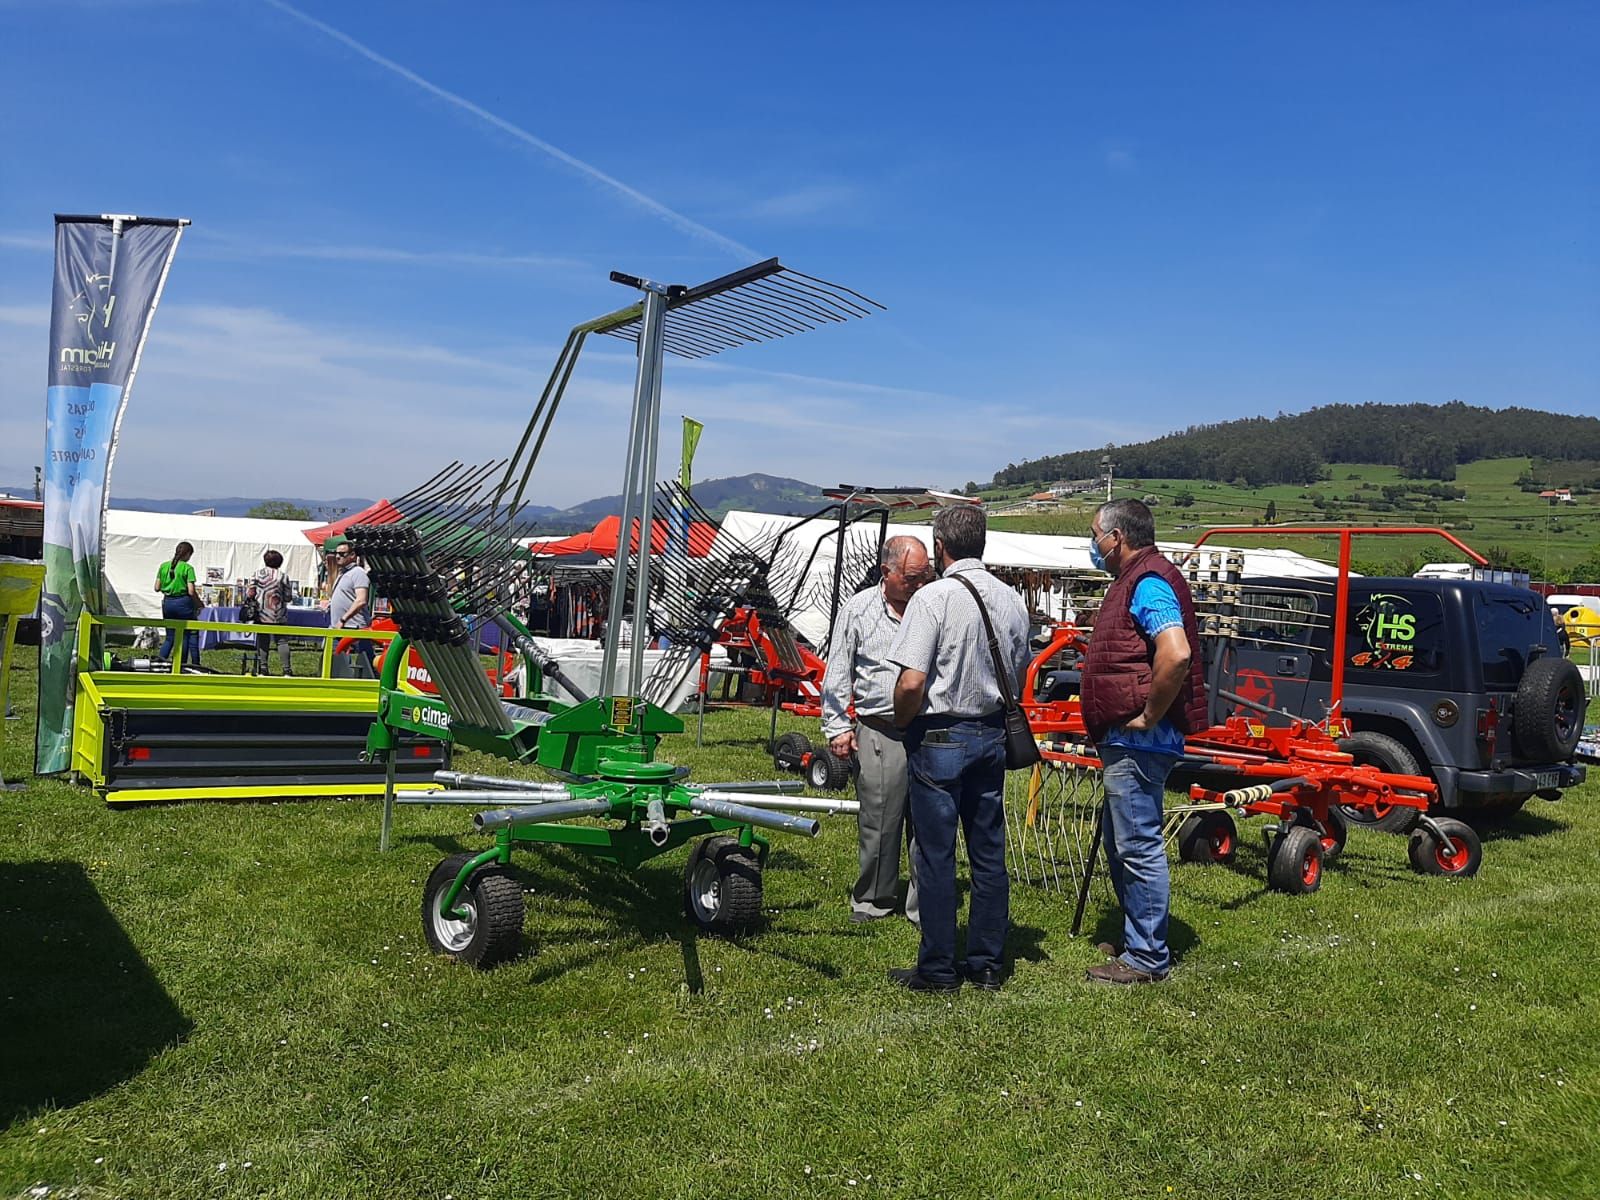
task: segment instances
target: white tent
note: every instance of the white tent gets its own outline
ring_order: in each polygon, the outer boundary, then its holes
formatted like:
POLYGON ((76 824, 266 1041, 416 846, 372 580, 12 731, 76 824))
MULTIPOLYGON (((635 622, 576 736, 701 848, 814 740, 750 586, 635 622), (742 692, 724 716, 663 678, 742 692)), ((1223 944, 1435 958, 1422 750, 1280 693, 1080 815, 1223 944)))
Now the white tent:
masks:
MULTIPOLYGON (((805 584, 794 592, 800 599, 789 615, 794 628, 815 645, 826 635, 833 565, 838 537, 836 519, 802 523, 785 537, 784 548, 772 571, 775 582, 801 570, 810 558, 805 584)), ((984 557, 988 566, 1028 570, 1093 572, 1088 538, 989 530, 984 557)), ((1290 551, 1278 549, 1243 549, 1245 576, 1288 576, 1300 578, 1337 578, 1337 567, 1290 551)), ((797 517, 735 511, 724 517, 717 540, 732 539, 759 550, 770 544, 780 532, 796 525, 797 517)), ((890 524, 889 536, 917 536, 932 552, 932 524, 890 524)), ((853 548, 857 539, 877 539, 877 521, 862 521, 852 525, 847 536, 853 548)), ((1169 555, 1193 549, 1190 543, 1160 542, 1160 548, 1169 555)), ((1235 549, 1208 541, 1202 551, 1235 549)), ((1052 593, 1052 603, 1067 603, 1071 598, 1052 593)), ((714 557, 726 552, 726 543, 713 549, 714 557)), ((778 599, 783 603, 790 593, 787 584, 778 599)))
POLYGON ((251 575, 261 567, 264 551, 275 548, 284 556, 284 571, 305 590, 317 577, 317 552, 302 531, 319 526, 313 522, 195 516, 110 509, 105 516, 105 574, 108 614, 150 619, 161 616, 161 600, 154 583, 158 566, 171 558, 177 542, 188 541, 195 549, 191 561, 202 589, 209 579, 228 585, 251 575))

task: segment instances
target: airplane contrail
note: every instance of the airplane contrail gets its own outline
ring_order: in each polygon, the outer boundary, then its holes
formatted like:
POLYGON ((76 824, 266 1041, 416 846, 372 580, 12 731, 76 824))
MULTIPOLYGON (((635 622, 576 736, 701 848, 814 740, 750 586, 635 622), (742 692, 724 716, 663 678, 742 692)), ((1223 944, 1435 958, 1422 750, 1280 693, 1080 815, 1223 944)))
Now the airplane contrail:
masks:
POLYGON ((463 97, 437 85, 371 49, 353 38, 281 0, 261 0, 266 4, 339 42, 360 55, 440 99, 476 117, 529 146, 541 151, 594 180, 614 190, 641 207, 662 218, 682 231, 715 244, 740 258, 753 259, 761 257, 758 252, 683 215, 595 167, 463 97))

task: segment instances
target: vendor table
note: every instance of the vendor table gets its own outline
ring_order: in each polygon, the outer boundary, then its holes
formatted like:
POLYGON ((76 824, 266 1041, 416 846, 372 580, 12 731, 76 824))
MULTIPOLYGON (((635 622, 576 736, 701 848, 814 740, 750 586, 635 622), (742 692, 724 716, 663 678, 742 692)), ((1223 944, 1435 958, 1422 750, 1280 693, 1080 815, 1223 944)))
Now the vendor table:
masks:
MULTIPOLYGON (((224 648, 253 648, 255 644, 253 635, 219 630, 209 630, 202 627, 199 632, 201 650, 224 648)), ((318 607, 290 606, 285 610, 284 627, 327 628, 329 624, 328 613, 318 607)), ((238 623, 240 609, 236 606, 208 606, 201 609, 196 622, 238 623)))

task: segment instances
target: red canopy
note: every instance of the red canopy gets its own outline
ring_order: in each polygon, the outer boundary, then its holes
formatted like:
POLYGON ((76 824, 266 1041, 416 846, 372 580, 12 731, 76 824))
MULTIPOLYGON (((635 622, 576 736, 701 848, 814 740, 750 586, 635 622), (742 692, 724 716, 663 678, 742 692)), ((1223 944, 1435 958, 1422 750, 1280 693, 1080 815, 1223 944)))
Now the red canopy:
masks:
POLYGON ((353 524, 383 524, 397 522, 403 515, 385 499, 377 502, 365 509, 341 518, 337 521, 304 531, 307 539, 320 548, 329 538, 342 535, 353 524))
MULTIPOLYGON (((617 553, 620 530, 620 518, 614 515, 603 518, 592 531, 561 538, 533 539, 529 545, 530 553, 539 556, 561 556, 590 553, 605 557, 614 557, 617 553)), ((702 558, 707 556, 716 535, 715 527, 705 522, 692 522, 688 528, 689 555, 702 558)), ((652 553, 659 553, 665 550, 671 522, 662 519, 653 519, 651 529, 652 553)), ((629 550, 637 551, 639 540, 637 519, 632 525, 629 550)))

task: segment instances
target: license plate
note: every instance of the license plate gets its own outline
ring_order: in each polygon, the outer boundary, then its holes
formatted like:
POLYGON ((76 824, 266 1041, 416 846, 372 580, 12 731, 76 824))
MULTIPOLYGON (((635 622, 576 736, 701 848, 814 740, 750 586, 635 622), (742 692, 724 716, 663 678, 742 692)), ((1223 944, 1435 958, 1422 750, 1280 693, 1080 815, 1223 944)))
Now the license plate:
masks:
POLYGON ((1559 786, 1560 773, 1555 771, 1534 772, 1534 780, 1535 788, 1539 790, 1554 788, 1559 786))

